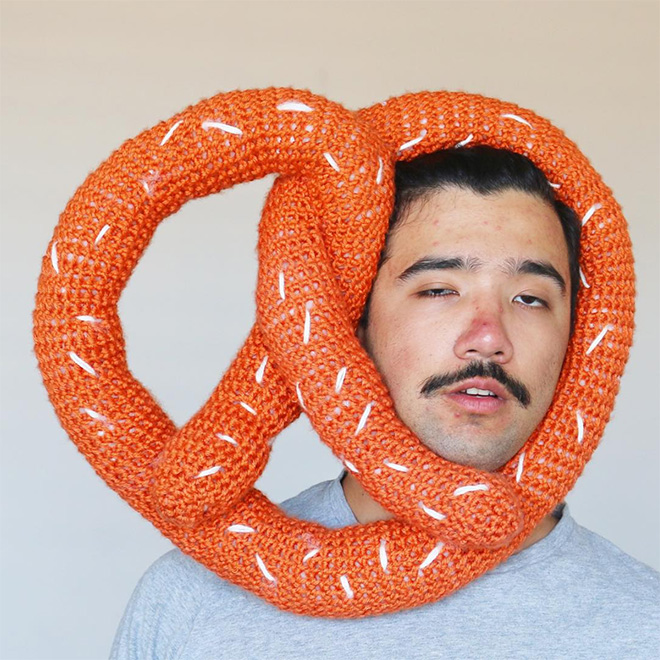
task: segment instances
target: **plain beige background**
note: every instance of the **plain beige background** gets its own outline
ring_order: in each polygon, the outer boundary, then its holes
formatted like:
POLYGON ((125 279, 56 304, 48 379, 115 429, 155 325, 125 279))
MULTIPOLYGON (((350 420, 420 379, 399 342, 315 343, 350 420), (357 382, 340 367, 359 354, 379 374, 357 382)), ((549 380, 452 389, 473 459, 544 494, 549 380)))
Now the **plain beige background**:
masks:
MULTIPOLYGON (((403 92, 427 89, 461 89, 511 100, 551 119, 577 142, 614 191, 631 225, 639 284, 638 328, 634 347, 613 418, 597 453, 568 500, 575 517, 637 558, 659 567, 658 459, 658 125, 659 99, 658 4, 654 2, 239 2, 50 2, 2 2, 2 658, 106 658, 122 610, 141 573, 171 545, 99 481, 63 433, 47 401, 31 346, 31 312, 41 258, 61 210, 78 185, 120 142, 205 96, 232 89, 284 85, 309 88, 355 109, 403 92)), ((256 224, 269 181, 261 181, 188 205, 160 227, 120 302, 132 368, 178 422, 183 422, 202 404, 247 333, 253 318, 256 224)), ((276 443, 273 459, 259 485, 277 501, 321 479, 335 477, 339 466, 302 421, 276 443)))

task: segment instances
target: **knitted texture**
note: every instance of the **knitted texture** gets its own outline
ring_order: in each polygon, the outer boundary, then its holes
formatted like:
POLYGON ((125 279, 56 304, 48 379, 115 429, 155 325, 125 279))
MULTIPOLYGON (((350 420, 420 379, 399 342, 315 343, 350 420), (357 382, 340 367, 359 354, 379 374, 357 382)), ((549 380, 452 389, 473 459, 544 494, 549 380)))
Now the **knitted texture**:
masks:
POLYGON ((613 196, 576 146, 546 120, 512 104, 465 93, 436 92, 405 95, 354 113, 309 92, 287 88, 226 93, 203 101, 127 142, 85 180, 63 212, 43 261, 34 316, 35 348, 49 397, 67 433, 106 483, 180 548, 218 574, 288 611, 319 616, 354 617, 400 610, 440 599, 504 560, 570 490, 599 441, 611 412, 632 339, 634 302, 632 252, 624 218, 613 196), (576 324, 551 408, 523 449, 496 474, 455 465, 429 452, 398 419, 381 379, 355 337, 355 328, 377 269, 393 202, 393 162, 459 144, 487 144, 524 154, 543 170, 560 198, 583 217, 581 279, 576 324), (267 199, 260 224, 256 325, 208 402, 179 430, 129 371, 117 307, 119 296, 160 221, 188 201, 273 172, 280 173, 267 199), (335 531, 287 517, 253 486, 267 463, 271 442, 303 409, 318 433, 372 496, 397 518, 335 531))

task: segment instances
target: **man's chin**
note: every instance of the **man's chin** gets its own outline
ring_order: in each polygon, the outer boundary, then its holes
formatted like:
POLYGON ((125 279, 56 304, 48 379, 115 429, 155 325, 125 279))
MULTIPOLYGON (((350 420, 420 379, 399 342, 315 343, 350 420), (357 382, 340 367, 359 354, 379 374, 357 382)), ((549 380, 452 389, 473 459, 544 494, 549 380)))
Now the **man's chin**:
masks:
POLYGON ((444 446, 439 446, 435 443, 427 443, 423 441, 421 442, 436 455, 452 463, 488 472, 496 472, 505 465, 520 450, 517 448, 506 453, 497 452, 495 455, 492 451, 492 443, 481 450, 472 443, 464 443, 462 447, 444 446), (472 445, 467 447, 464 445, 472 445))

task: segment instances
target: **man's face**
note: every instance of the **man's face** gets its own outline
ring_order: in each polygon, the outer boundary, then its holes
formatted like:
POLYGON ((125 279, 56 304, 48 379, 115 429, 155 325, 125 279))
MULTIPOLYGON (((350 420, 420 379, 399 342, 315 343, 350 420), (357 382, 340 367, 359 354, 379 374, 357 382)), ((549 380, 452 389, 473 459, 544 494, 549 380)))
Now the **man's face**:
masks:
POLYGON ((567 248, 559 220, 551 207, 530 194, 509 190, 487 196, 453 187, 412 202, 389 238, 388 258, 380 269, 372 289, 368 326, 357 331, 389 390, 399 417, 429 449, 448 460, 490 471, 499 468, 518 452, 549 408, 561 369, 570 333, 570 287, 567 248))

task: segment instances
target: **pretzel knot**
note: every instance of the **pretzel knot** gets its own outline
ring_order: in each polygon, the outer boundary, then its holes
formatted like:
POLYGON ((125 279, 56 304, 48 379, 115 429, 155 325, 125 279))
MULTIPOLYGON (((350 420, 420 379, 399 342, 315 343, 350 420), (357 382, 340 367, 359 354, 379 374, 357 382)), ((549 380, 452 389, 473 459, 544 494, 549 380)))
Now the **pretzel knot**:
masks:
POLYGON ((439 599, 503 560, 569 490, 597 444, 610 411, 631 340, 634 288, 630 244, 618 205, 578 149, 544 119, 510 104, 467 94, 439 92, 407 95, 356 113, 308 92, 286 88, 226 93, 201 102, 129 141, 88 177, 64 210, 44 260, 35 309, 35 347, 47 389, 64 428, 104 481, 183 550, 220 575, 291 611, 328 616, 379 614, 439 599), (509 148, 529 156, 559 188, 560 197, 588 219, 598 211, 600 231, 583 237, 583 288, 577 324, 553 405, 525 449, 497 474, 451 464, 425 449, 398 419, 386 390, 354 332, 378 265, 393 200, 393 162, 399 159, 471 142, 509 148), (159 222, 190 200, 275 172, 280 174, 267 199, 260 225, 256 325, 208 402, 179 430, 128 369, 117 307, 118 298, 159 222), (287 518, 253 487, 267 463, 272 439, 301 413, 306 412, 317 432, 375 499, 396 516, 393 520, 338 530, 287 518), (603 277, 595 265, 604 246, 619 266, 619 279, 603 277), (583 315, 603 295, 610 304, 584 322, 583 315), (594 373, 610 384, 595 390, 594 373))

